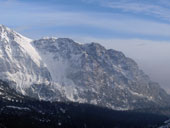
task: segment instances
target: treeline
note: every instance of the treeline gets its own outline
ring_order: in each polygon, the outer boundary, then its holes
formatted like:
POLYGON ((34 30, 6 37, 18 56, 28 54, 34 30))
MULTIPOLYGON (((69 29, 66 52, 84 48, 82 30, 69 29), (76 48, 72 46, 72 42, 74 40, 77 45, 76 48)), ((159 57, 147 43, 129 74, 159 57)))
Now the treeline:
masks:
MULTIPOLYGON (((13 89, 9 88, 7 83, 0 81, 0 94, 1 92, 0 99, 0 128, 156 128, 161 125, 162 125, 164 121, 168 119, 168 117, 164 115, 159 115, 159 111, 164 109, 159 109, 155 110, 150 108, 146 110, 128 111, 116 111, 109 109, 96 106, 87 104, 83 104, 66 102, 65 103, 59 102, 52 103, 50 102, 40 101, 27 97, 21 95, 15 92, 13 89), (152 114, 156 112, 158 114, 152 114)), ((167 113, 169 110, 167 107, 166 109, 167 113)))
POLYGON ((2 109, 0 116, 0 121, 1 127, 12 128, 16 127, 19 128, 27 128, 25 127, 32 128, 156 128, 161 125, 162 125, 164 121, 168 119, 166 116, 153 114, 136 112, 132 112, 116 111, 104 108, 98 107, 93 105, 73 103, 54 103, 38 101, 35 102, 33 101, 29 102, 26 102, 21 104, 17 103, 7 104, 12 106, 16 106, 19 108, 5 107, 2 109))

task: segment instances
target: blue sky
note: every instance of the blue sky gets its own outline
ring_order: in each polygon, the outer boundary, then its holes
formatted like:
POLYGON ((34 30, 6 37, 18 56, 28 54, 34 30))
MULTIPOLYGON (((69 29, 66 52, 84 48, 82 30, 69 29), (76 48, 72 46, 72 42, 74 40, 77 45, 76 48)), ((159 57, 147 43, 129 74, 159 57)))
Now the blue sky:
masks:
POLYGON ((39 38, 45 36, 78 37, 87 37, 107 39, 110 38, 122 38, 127 39, 136 38, 154 40, 170 40, 170 8, 168 8, 170 4, 170 0, 0 0, 0 23, 12 28, 25 35, 31 38, 39 38))
POLYGON ((129 57, 133 58, 139 64, 140 68, 144 70, 151 78, 153 80, 160 83, 162 87, 164 87, 170 94, 170 78, 169 80, 170 72, 170 4, 170 0, 0 0, 0 24, 3 24, 30 38, 34 39, 38 39, 45 36, 64 37, 68 37, 80 42, 98 42, 108 48, 111 48, 122 51, 129 57))

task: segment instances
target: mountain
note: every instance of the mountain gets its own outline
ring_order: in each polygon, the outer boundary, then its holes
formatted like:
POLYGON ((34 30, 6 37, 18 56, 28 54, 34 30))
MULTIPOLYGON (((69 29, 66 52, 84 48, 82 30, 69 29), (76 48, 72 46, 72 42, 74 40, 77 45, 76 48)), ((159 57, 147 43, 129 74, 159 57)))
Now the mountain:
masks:
POLYGON ((21 92, 24 93, 24 88, 29 87, 29 85, 35 82, 37 83, 40 82, 44 81, 45 83, 46 79, 48 82, 50 79, 50 75, 45 67, 39 65, 42 63, 41 58, 30 43, 32 40, 25 37, 2 25, 0 27, 0 75, 1 79, 10 81, 16 83, 16 89, 21 92))
POLYGON ((37 40, 33 40, 29 39, 6 27, 2 25, 0 27, 0 75, 1 79, 10 83, 10 87, 23 95, 39 99, 39 100, 54 101, 62 101, 64 102, 69 101, 92 104, 106 107, 118 110, 124 110, 157 107, 164 107, 169 105, 170 96, 156 83, 151 81, 148 76, 144 73, 132 59, 128 58, 121 52, 111 49, 107 49, 97 43, 83 44, 77 43, 70 39, 66 38, 45 38, 37 40))

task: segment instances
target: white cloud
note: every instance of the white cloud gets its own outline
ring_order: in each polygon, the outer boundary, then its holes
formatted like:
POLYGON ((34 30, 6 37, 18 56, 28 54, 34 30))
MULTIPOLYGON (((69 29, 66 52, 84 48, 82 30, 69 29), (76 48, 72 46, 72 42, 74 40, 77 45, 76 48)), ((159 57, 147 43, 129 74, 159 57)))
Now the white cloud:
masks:
POLYGON ((147 36, 156 36, 169 37, 170 35, 170 24, 161 23, 157 22, 139 19, 132 17, 125 17, 125 18, 121 15, 114 15, 106 13, 90 13, 80 12, 82 13, 74 12, 62 12, 58 11, 60 12, 46 13, 48 12, 29 14, 26 15, 29 16, 24 18, 25 23, 29 24, 31 23, 35 26, 57 27, 57 26, 61 27, 62 26, 66 27, 67 26, 86 26, 93 29, 98 29, 96 28, 108 30, 111 32, 116 32, 124 34, 139 34, 147 36), (29 22, 30 17, 35 20, 33 21, 35 22, 29 22))
POLYGON ((130 11, 134 13, 141 13, 149 15, 155 15, 157 17, 166 18, 164 19, 170 20, 170 14, 169 16, 170 10, 170 9, 164 8, 160 6, 156 5, 153 5, 141 3, 119 3, 109 2, 111 3, 107 3, 107 6, 113 8, 123 9, 125 11, 130 11))
MULTIPOLYGON (((82 11, 76 12, 62 11, 57 10, 53 10, 46 6, 40 6, 32 4, 27 4, 14 0, 8 0, 7 2, 6 0, 8 6, 6 8, 5 4, 0 3, 0 15, 1 15, 0 19, 2 23, 5 23, 5 25, 12 24, 14 27, 14 24, 17 28, 40 27, 47 27, 76 26, 80 27, 82 26, 86 26, 92 29, 92 30, 96 29, 103 29, 103 31, 110 31, 110 33, 118 33, 122 34, 127 35, 131 34, 132 35, 153 36, 160 36, 169 38, 170 36, 170 24, 167 24, 154 21, 150 21, 145 19, 138 19, 134 17, 126 16, 122 14, 118 14, 95 12, 82 11)), ((136 3, 128 3, 122 2, 122 0, 116 4, 117 5, 113 5, 117 2, 113 2, 108 5, 116 8, 120 8, 143 11, 141 10, 148 10, 145 12, 152 10, 152 12, 157 13, 155 12, 159 10, 159 8, 155 9, 156 7, 152 5, 147 5, 145 8, 143 3, 143 5, 139 5, 136 3)), ((98 0, 105 3, 107 3, 111 1, 109 0, 105 0, 107 1, 98 0)), ((164 13, 164 10, 161 14, 163 13, 169 16, 168 12, 164 13)))
MULTIPOLYGON (((170 21, 170 14, 169 16, 170 11, 169 7, 170 3, 169 0, 164 0, 150 1, 146 1, 130 0, 87 0, 88 3, 97 3, 102 6, 111 8, 116 9, 120 9, 126 12, 137 13, 142 13, 146 15, 148 15, 152 17, 158 17, 170 21)), ((86 2, 84 0, 82 1, 86 2)))

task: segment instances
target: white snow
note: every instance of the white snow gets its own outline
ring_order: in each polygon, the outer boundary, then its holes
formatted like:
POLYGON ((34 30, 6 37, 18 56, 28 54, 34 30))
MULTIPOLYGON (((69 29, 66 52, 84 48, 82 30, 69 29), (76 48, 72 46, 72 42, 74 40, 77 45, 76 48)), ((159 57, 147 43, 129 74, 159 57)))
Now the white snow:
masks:
POLYGON ((29 108, 25 107, 12 106, 7 106, 5 107, 14 109, 23 110, 31 110, 29 108))
MULTIPOLYGON (((68 73, 70 66, 69 61, 63 57, 57 52, 52 52, 59 47, 58 42, 55 42, 58 38, 44 38, 45 41, 47 40, 47 42, 38 42, 38 46, 41 48, 37 48, 32 40, 25 37, 11 30, 0 25, 0 70, 5 70, 0 73, 1 79, 6 80, 11 80, 16 83, 16 88, 25 95, 25 89, 29 87, 32 84, 51 83, 53 86, 52 91, 59 91, 63 95, 70 101, 73 101, 82 103, 87 102, 86 96, 85 98, 79 97, 79 94, 87 93, 89 88, 75 85, 73 81, 68 78, 68 73), (46 74, 51 74, 48 82, 46 74), (46 50, 49 45, 51 51, 46 50), (51 43, 51 47, 50 47, 49 43, 51 43), (50 42, 52 39, 52 43, 50 42), (54 50, 53 48, 54 45, 54 50)), ((115 83, 115 85, 119 90, 126 91, 130 92, 132 95, 143 98, 147 98, 149 100, 154 100, 152 96, 147 96, 141 93, 133 91, 125 85, 118 85, 122 83, 115 83)), ((87 58, 88 56, 87 52, 83 52, 79 54, 71 54, 71 60, 76 62, 74 64, 80 65, 82 61, 79 61, 81 55, 84 54, 87 58)), ((124 71, 120 65, 112 65, 116 72, 127 77, 130 77, 129 72, 124 71)), ((74 50, 73 46, 69 44, 71 41, 67 39, 59 39, 70 51, 74 50)), ((119 110, 127 110, 131 108, 128 105, 123 108, 116 107, 111 104, 107 104, 108 107, 119 110)), ((95 94, 99 94, 98 89, 100 86, 93 88, 89 90, 95 94)), ((44 97, 38 93, 39 100, 50 100, 44 97)), ((95 99, 90 101, 93 104, 97 104, 99 101, 95 99)), ((91 71, 90 65, 85 67, 85 71, 91 71)), ((97 73, 105 73, 104 70, 99 68, 97 73)), ((99 56, 102 56, 101 50, 97 51, 99 56)), ((93 67, 98 67, 97 63, 92 63, 93 67)), ((93 82, 92 77, 88 77, 88 81, 93 82)), ((128 103, 127 99, 121 101, 126 104, 128 103)), ((110 76, 109 79, 114 81, 114 77, 110 76)), ((108 94, 103 93, 103 96, 106 96, 108 94)), ((65 48, 63 53, 64 55, 66 50, 65 48)), ((118 96, 116 100, 120 100, 118 96)), ((9 100, 13 100, 10 97, 9 100)), ((105 82, 101 80, 102 83, 105 82)), ((125 94, 121 94, 125 96, 126 98, 125 94)), ((132 102, 136 102, 135 100, 132 102)))
POLYGON ((44 78, 38 74, 36 73, 41 72, 41 69, 44 65, 42 61, 41 57, 32 44, 32 40, 23 36, 16 32, 8 28, 1 25, 0 26, 0 58, 4 65, 1 65, 1 69, 2 67, 5 71, 0 74, 1 79, 6 80, 8 80, 16 82, 17 87, 18 91, 19 89, 24 95, 25 93, 24 89, 30 86, 31 84, 36 83, 44 83, 46 82, 46 78, 44 78), (5 64, 8 63, 9 65, 5 64), (37 67, 34 66, 36 65, 37 67))
POLYGON ((133 95, 140 97, 146 98, 150 101, 154 101, 153 97, 152 96, 148 96, 141 93, 135 92, 131 90, 128 88, 129 92, 133 95))
POLYGON ((2 41, 6 44, 4 45, 8 47, 5 47, 6 51, 10 52, 9 53, 10 55, 12 51, 11 50, 10 44, 11 46, 13 42, 11 41, 14 41, 19 44, 23 49, 24 47, 24 52, 27 51, 31 56, 31 54, 35 55, 31 57, 34 57, 31 59, 37 58, 38 55, 34 53, 36 52, 30 44, 30 43, 32 40, 23 36, 16 32, 15 32, 12 30, 8 28, 1 25, 0 26, 1 30, 0 35, 1 39, 0 37, 1 41, 2 41))

